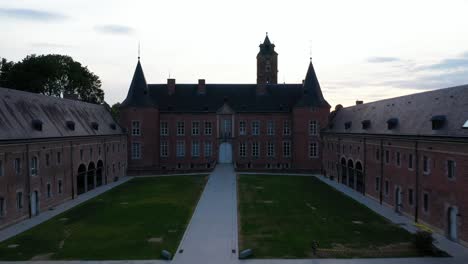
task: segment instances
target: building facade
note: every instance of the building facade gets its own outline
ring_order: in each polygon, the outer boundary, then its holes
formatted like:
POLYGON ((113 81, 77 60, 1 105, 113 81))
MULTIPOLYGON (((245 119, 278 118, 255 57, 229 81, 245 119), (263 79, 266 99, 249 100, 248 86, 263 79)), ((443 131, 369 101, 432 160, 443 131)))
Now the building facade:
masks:
POLYGON ((63 99, 20 91, 0 88, 0 156, 0 229, 7 226, 25 219, 33 217, 81 194, 117 180, 126 174, 127 159, 126 154, 126 136, 119 125, 114 121, 107 108, 102 105, 96 105, 74 100, 63 99))
POLYGON ((330 107, 324 98, 312 64, 310 63, 304 82, 300 84, 277 84, 277 54, 267 35, 257 56, 257 84, 208 84, 202 79, 196 84, 176 84, 176 79, 168 79, 167 84, 147 84, 140 61, 139 60, 126 98, 121 105, 120 123, 128 132, 128 168, 130 173, 137 174, 197 170, 210 170, 218 162, 233 163, 238 170, 288 170, 321 172, 320 128, 327 125, 330 107))
POLYGON ((337 181, 406 215, 455 241, 467 245, 468 237, 468 197, 465 192, 468 188, 468 86, 460 86, 383 100, 344 108, 338 107, 330 116, 329 126, 322 131, 323 147, 323 160, 324 174, 331 180, 337 181))

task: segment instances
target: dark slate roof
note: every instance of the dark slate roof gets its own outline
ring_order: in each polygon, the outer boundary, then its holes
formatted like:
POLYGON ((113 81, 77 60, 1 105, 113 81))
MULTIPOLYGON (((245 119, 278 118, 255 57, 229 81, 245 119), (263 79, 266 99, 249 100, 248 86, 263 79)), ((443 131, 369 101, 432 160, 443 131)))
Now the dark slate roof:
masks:
POLYGON ((140 61, 139 59, 133 76, 133 77, 126 99, 122 102, 121 107, 145 107, 152 106, 152 102, 147 95, 148 89, 147 83, 141 65, 140 61))
POLYGON ((221 108, 225 102, 236 112, 290 112, 303 93, 302 84, 272 84, 266 85, 266 93, 263 95, 256 95, 257 84, 206 84, 206 92, 200 95, 197 91, 198 84, 176 84, 175 94, 169 95, 167 84, 149 84, 149 90, 150 96, 161 112, 215 112, 221 108))
POLYGON ((308 69, 304 83, 304 95, 298 102, 296 106, 300 107, 309 106, 321 106, 330 107, 330 106, 323 96, 320 85, 315 72, 313 65, 311 60, 308 69))
POLYGON ((260 50, 257 56, 261 54, 264 55, 270 55, 274 54, 277 55, 276 51, 274 50, 275 46, 275 45, 271 43, 269 39, 268 34, 267 34, 265 38, 263 43, 259 45, 260 49, 260 50))
POLYGON ((13 140, 64 137, 84 136, 107 135, 122 134, 123 132, 121 128, 113 119, 106 106, 87 103, 80 101, 64 99, 40 94, 26 92, 4 88, 0 88, 0 140, 13 140), (75 129, 72 130, 67 127, 67 121, 73 121, 75 129), (98 123, 98 130, 93 129, 93 123, 98 123), (41 130, 38 130, 38 124, 41 124, 41 130))
POLYGON ((378 134, 416 136, 466 137, 468 137, 468 129, 462 127, 468 119, 468 85, 454 87, 414 94, 368 103, 340 109, 331 114, 332 119, 329 127, 326 131, 335 133, 378 134), (432 119, 440 119, 440 116, 445 116, 445 122, 442 129, 432 130, 432 119), (398 122, 395 128, 389 130, 387 121, 391 119, 397 119, 398 122), (362 122, 365 120, 370 120, 370 125, 368 129, 362 129, 362 122), (345 130, 345 123, 351 122, 351 128, 345 130))

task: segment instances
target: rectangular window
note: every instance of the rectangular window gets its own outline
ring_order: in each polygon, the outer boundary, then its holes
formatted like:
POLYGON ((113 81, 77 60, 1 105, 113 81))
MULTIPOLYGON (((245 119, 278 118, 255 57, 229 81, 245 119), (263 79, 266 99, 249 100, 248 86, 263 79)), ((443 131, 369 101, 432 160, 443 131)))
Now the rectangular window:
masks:
POLYGON ((140 159, 141 157, 141 144, 136 142, 133 142, 132 145, 131 153, 131 157, 133 160, 140 159))
POLYGON ((180 136, 181 136, 185 135, 185 123, 182 121, 178 121, 177 124, 177 135, 180 136))
POLYGON ((385 195, 388 195, 389 193, 389 184, 388 180, 385 180, 385 195))
POLYGON ((246 144, 244 143, 239 143, 239 155, 242 157, 246 157, 246 144))
POLYGON ((413 169, 413 156, 414 155, 410 154, 408 156, 408 169, 413 169))
POLYGON ((378 192, 380 191, 380 177, 376 177, 375 180, 375 191, 378 192))
POLYGON ((63 190, 63 187, 62 180, 59 180, 58 183, 58 193, 61 194, 62 194, 63 190))
POLYGON ((285 120, 283 124, 283 135, 285 135, 289 136, 291 133, 290 122, 287 120, 285 120))
POLYGON ((310 134, 312 136, 317 135, 317 121, 313 120, 309 122, 309 136, 310 134))
POLYGON ((50 198, 51 196, 51 186, 49 182, 47 185, 47 198, 50 198))
POLYGON ((258 157, 259 155, 259 143, 257 142, 253 142, 252 145, 252 156, 254 157, 258 157))
MULTIPOLYGON (((61 152, 57 152, 56 156, 57 155, 56 159, 57 158, 56 162, 58 163, 56 164, 61 164, 61 152)), ((100 151, 100 148, 99 149, 100 151)))
POLYGON ((413 198, 414 200, 413 194, 414 196, 413 191, 413 189, 409 188, 408 191, 408 203, 411 207, 413 204, 413 198))
POLYGON ((140 136, 141 134, 140 125, 140 121, 132 121, 132 136, 140 136))
POLYGON ((423 172, 426 174, 430 173, 429 172, 429 158, 427 156, 423 156, 423 172))
POLYGON ((210 122, 205 122, 205 135, 212 135, 212 123, 210 122))
POLYGON ((429 208, 429 198, 428 193, 424 193, 423 196, 423 206, 424 212, 428 212, 429 208))
POLYGON ((204 147, 205 145, 204 153, 205 151, 205 157, 211 157, 212 155, 212 145, 211 141, 206 141, 204 147))
POLYGON ((449 179, 454 179, 455 177, 455 162, 452 160, 447 160, 447 175, 449 179))
POLYGON ((386 150, 385 153, 385 162, 388 164, 390 161, 390 155, 389 150, 386 150))
POLYGON ((252 124, 252 135, 259 135, 260 133, 260 122, 258 121, 253 121, 252 124))
POLYGON ((160 153, 161 157, 168 157, 168 141, 167 141, 163 140, 165 141, 161 141, 160 146, 160 153))
POLYGON ((48 154, 45 154, 45 162, 47 167, 51 166, 50 165, 50 154, 46 153, 48 154))
POLYGON ((23 196, 22 192, 18 192, 16 196, 16 201, 17 209, 22 209, 23 207, 23 196))
POLYGON ((30 169, 30 175, 32 176, 36 176, 38 172, 38 161, 37 157, 33 157, 31 160, 30 169))
POLYGON ((289 141, 284 141, 283 144, 283 156, 286 157, 290 157, 291 155, 291 142, 289 141))
POLYGON ((160 124, 160 135, 163 136, 168 136, 169 132, 168 127, 168 122, 166 121, 161 121, 160 124))
POLYGON ((14 166, 15 172, 18 176, 20 174, 21 170, 21 159, 19 158, 15 158, 14 161, 14 166))
POLYGON ((275 147, 274 142, 268 142, 267 145, 267 156, 270 157, 274 157, 275 155, 275 147))
POLYGON ((200 131, 199 133, 200 127, 200 123, 198 121, 194 121, 193 123, 192 121, 192 135, 199 135, 200 131))
POLYGON ((375 156, 376 160, 379 161, 380 159, 380 153, 379 149, 376 149, 375 156))
POLYGON ((246 122, 244 121, 240 121, 239 124, 239 135, 246 135, 246 122))
POLYGON ((312 158, 317 158, 318 156, 318 150, 317 143, 315 142, 310 142, 309 145, 309 157, 312 158))
POLYGON ((200 146, 199 141, 192 141, 192 157, 199 157, 200 155, 200 146))
POLYGON ((179 140, 178 140, 176 144, 176 153, 177 157, 184 157, 185 155, 185 141, 179 140))
POLYGON ((0 160, 0 176, 3 176, 3 162, 4 161, 0 160))
POLYGON ((0 197, 0 217, 3 217, 5 214, 5 199, 2 197, 0 197))
POLYGON ((401 159, 400 152, 396 152, 396 164, 399 168, 401 165, 401 159))
POLYGON ((275 130, 274 121, 271 120, 267 122, 267 135, 274 135, 275 133, 274 134, 275 130))

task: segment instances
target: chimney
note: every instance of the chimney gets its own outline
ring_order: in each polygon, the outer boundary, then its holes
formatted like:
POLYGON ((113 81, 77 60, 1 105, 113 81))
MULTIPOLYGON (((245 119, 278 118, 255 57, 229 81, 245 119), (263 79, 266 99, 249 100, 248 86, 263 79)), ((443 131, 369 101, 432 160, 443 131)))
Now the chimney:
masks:
POLYGON ((356 103, 356 105, 360 105, 364 103, 362 100, 357 100, 356 103))
POLYGON ((63 98, 66 99, 75 100, 79 100, 79 99, 78 95, 74 93, 69 91, 65 91, 63 94, 63 98))
POLYGON ((205 94, 206 92, 206 86, 205 79, 199 79, 198 82, 198 86, 197 90, 198 94, 205 94))
POLYGON ((174 79, 167 79, 168 94, 171 95, 175 93, 176 80, 174 79))

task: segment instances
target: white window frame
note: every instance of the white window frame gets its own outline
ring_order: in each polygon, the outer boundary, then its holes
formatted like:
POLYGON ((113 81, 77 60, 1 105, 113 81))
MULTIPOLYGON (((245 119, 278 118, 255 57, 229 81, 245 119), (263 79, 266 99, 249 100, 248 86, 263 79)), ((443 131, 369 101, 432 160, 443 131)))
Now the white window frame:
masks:
POLYGON ((267 156, 270 157, 274 157, 275 155, 275 146, 274 142, 268 142, 267 145, 267 156))
POLYGON ((291 141, 283 141, 283 156, 286 157, 291 157, 292 148, 291 145, 291 141))
POLYGON ((211 157, 212 155, 213 146, 211 141, 205 141, 204 146, 204 153, 205 157, 211 157))
POLYGON ((191 156, 194 157, 199 157, 200 155, 200 142, 197 140, 190 142, 192 143, 191 146, 191 156))
POLYGON ((291 135, 291 129, 290 122, 289 120, 285 120, 283 123, 283 135, 287 136, 291 135))
POLYGON ((169 134, 168 122, 166 121, 160 121, 160 135, 163 136, 168 136, 169 134))
POLYGON ((185 157, 185 141, 183 140, 177 140, 176 145, 176 157, 180 158, 185 157))
POLYGON ((133 160, 137 160, 141 159, 142 155, 141 154, 141 143, 139 142, 132 142, 131 155, 131 159, 133 160))
POLYGON ((239 142, 239 156, 242 157, 246 157, 247 151, 247 146, 245 142, 241 142, 240 144, 239 142))
POLYGON ((205 135, 212 135, 212 122, 210 121, 206 121, 204 122, 204 126, 205 132, 204 130, 205 135))
POLYGON ((240 121, 239 122, 239 135, 246 135, 247 133, 246 125, 246 121, 242 121, 244 120, 240 121))
POLYGON ((318 158, 318 143, 316 142, 309 142, 309 158, 318 158))
POLYGON ((141 122, 138 120, 132 120, 131 124, 132 126, 132 136, 140 136, 141 134, 141 122))
POLYGON ((310 120, 309 123, 309 134, 310 136, 314 136, 318 135, 318 122, 315 120, 310 120))
POLYGON ((169 145, 168 141, 164 140, 163 140, 161 141, 160 142, 160 156, 163 157, 168 157, 169 155, 169 145))
POLYGON ((184 136, 185 134, 185 122, 183 121, 177 121, 176 124, 177 136, 184 136))
POLYGON ((271 136, 274 135, 275 135, 275 124, 273 120, 269 120, 268 122, 267 120, 267 135, 271 136))
POLYGON ((37 156, 33 156, 31 159, 30 170, 30 175, 33 176, 37 176, 38 174, 38 172, 39 160, 37 156))
POLYGON ((252 157, 258 158, 259 156, 260 158, 260 143, 258 142, 252 142, 251 145, 252 153, 252 157))
POLYGON ((253 136, 257 136, 260 135, 260 121, 256 120, 254 121, 252 121, 252 134, 253 136))
POLYGON ((200 122, 198 121, 192 121, 192 135, 196 136, 200 135, 200 122))

